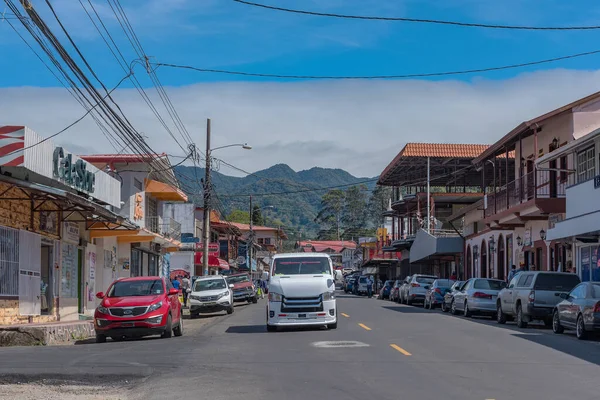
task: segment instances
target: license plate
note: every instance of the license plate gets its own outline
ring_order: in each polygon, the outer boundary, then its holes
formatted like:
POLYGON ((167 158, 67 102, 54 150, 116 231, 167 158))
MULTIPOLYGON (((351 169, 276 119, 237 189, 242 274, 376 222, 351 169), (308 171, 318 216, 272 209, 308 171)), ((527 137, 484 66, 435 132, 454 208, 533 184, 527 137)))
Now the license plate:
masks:
POLYGON ((209 303, 205 303, 202 305, 207 306, 212 306, 216 304, 216 302, 207 302, 209 303))
POLYGON ((308 316, 305 314, 298 314, 298 318, 305 318, 308 316))
POLYGON ((122 327, 134 327, 135 325, 135 323, 133 322, 126 322, 121 324, 122 327))

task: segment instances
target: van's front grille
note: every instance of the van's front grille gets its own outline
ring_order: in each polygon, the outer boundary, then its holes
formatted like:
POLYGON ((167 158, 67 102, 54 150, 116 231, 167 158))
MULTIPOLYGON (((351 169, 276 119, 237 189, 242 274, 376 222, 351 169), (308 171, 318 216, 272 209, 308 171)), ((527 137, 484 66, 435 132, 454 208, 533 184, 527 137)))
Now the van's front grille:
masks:
POLYGON ((318 312, 323 311, 323 304, 321 296, 313 297, 293 298, 289 298, 284 296, 282 299, 281 311, 289 313, 297 313, 318 312))

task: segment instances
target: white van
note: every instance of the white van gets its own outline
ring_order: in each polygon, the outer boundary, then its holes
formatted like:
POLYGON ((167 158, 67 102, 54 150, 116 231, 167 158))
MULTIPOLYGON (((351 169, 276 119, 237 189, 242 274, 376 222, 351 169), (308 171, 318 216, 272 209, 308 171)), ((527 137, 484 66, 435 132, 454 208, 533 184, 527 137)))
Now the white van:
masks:
POLYGON ((327 254, 315 253, 276 254, 271 261, 268 298, 266 313, 266 325, 269 332, 276 331, 279 326, 298 326, 323 325, 331 329, 337 329, 337 311, 335 293, 334 271, 331 259, 327 254))

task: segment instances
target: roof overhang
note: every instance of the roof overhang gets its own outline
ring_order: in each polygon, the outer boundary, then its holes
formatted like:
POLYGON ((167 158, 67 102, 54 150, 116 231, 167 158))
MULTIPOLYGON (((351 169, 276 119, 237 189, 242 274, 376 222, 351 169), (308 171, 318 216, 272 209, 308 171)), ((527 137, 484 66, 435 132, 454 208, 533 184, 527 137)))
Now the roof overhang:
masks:
POLYGON ((586 147, 592 144, 596 138, 600 137, 600 129, 597 129, 592 132, 574 141, 572 141, 563 146, 560 147, 553 151, 548 153, 541 157, 536 160, 536 164, 539 165, 558 159, 566 155, 576 152, 582 148, 582 147, 586 147))
POLYGON ((188 198, 186 194, 180 189, 165 183, 149 179, 145 179, 145 192, 150 194, 154 197, 160 200, 165 201, 187 202, 188 198))

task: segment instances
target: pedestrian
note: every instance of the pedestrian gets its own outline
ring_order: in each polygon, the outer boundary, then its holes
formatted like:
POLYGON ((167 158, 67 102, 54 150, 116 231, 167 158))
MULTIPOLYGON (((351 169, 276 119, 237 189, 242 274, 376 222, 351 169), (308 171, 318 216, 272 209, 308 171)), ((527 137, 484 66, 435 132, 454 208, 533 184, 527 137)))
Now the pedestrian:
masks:
POLYGON ((260 298, 264 298, 264 295, 267 294, 268 294, 267 283, 267 281, 263 279, 261 281, 261 289, 262 297, 260 298))
POLYGON ((373 284, 374 282, 370 276, 367 279, 367 294, 370 299, 372 296, 373 288, 373 284))
POLYGON ((510 283, 510 282, 514 277, 517 273, 516 266, 514 265, 513 264, 511 270, 508 275, 507 282, 510 283))
POLYGON ((191 283, 188 277, 184 276, 181 282, 181 287, 183 295, 184 307, 187 307, 187 302, 189 294, 191 291, 191 283))
POLYGON ((172 285, 174 289, 180 290, 180 281, 178 280, 178 276, 176 276, 172 281, 172 285))

